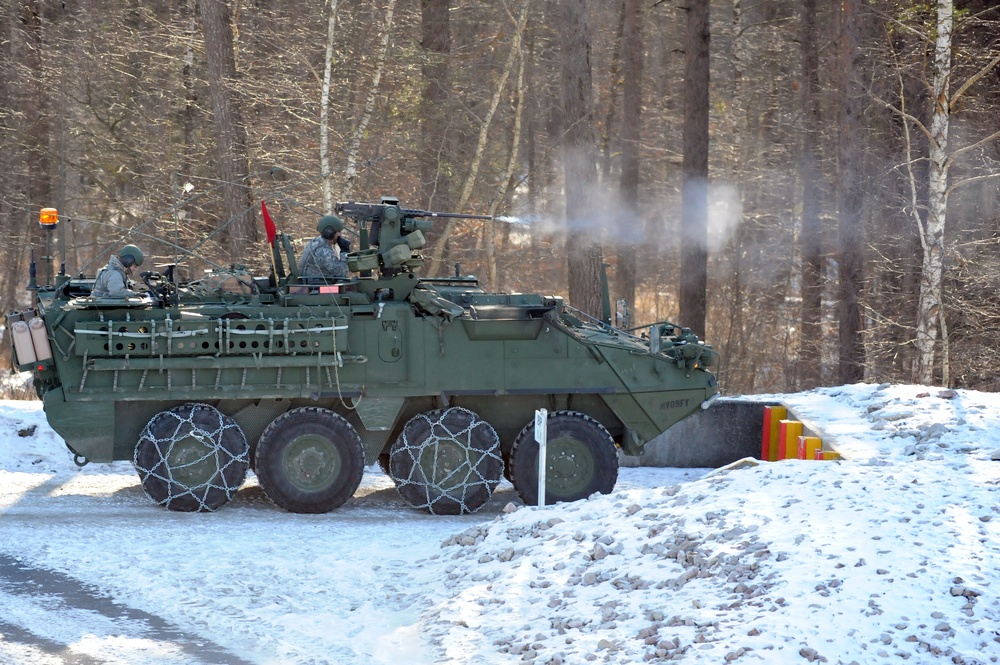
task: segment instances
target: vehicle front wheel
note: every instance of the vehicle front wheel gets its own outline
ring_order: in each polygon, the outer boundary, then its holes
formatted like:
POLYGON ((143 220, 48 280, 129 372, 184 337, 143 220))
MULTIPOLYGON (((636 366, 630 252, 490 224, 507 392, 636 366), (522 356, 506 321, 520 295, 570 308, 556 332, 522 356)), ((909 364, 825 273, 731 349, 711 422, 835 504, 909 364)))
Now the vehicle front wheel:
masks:
POLYGON ((146 495, 155 502, 171 510, 187 512, 216 510, 230 500, 244 482, 249 461, 248 445, 243 432, 233 419, 209 405, 191 403, 158 413, 147 423, 136 446, 133 462, 146 495))
POLYGON ((364 450, 359 434, 345 418, 330 410, 313 407, 303 407, 286 412, 274 420, 261 435, 256 451, 255 470, 262 489, 272 502, 290 512, 303 513, 326 513, 340 506, 353 496, 361 482, 364 471, 364 450))
MULTIPOLYGON (((617 481, 618 465, 616 446, 609 432, 599 422, 584 414, 572 411, 557 411, 548 415, 547 424, 546 482, 545 503, 549 505, 562 501, 568 502, 583 499, 596 492, 607 494, 612 491, 617 481)), ((510 457, 511 480, 521 499, 528 505, 538 505, 538 466, 539 446, 534 435, 534 421, 524 427, 513 444, 510 457)))

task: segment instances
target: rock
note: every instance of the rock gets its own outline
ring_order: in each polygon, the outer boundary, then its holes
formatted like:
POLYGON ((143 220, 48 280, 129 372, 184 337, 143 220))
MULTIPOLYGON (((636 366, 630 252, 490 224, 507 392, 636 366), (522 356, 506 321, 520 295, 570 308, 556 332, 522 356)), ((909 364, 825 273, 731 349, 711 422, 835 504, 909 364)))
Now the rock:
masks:
POLYGON ((818 652, 814 649, 805 647, 801 649, 798 654, 810 662, 814 662, 819 656, 818 652))
POLYGON ((957 395, 956 391, 949 389, 937 392, 937 396, 940 398, 945 399, 954 399, 957 395))
POLYGON ((503 511, 504 513, 509 514, 514 512, 518 510, 518 506, 512 502, 509 502, 504 506, 503 511))
POLYGON ((935 439, 939 438, 950 431, 948 427, 942 423, 935 423, 928 427, 924 435, 924 439, 935 439))

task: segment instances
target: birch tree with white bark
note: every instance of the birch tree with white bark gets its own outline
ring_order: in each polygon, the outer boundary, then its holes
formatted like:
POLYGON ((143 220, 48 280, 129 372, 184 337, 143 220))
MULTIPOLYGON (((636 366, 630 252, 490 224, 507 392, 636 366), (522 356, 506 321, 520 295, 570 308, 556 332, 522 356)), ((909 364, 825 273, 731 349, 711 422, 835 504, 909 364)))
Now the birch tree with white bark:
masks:
MULTIPOLYGON (((948 385, 950 378, 947 344, 947 327, 942 301, 945 236, 949 194, 965 182, 949 184, 949 171, 960 156, 1000 136, 1000 132, 995 132, 975 142, 949 151, 949 132, 953 110, 964 94, 984 76, 1000 64, 1000 56, 996 57, 962 84, 955 94, 951 95, 951 80, 953 73, 952 57, 955 16, 953 0, 937 0, 936 11, 933 69, 931 83, 933 109, 929 128, 904 110, 898 111, 922 131, 928 139, 928 191, 926 216, 921 217, 915 208, 913 215, 918 226, 922 250, 921 274, 916 322, 916 358, 913 370, 913 381, 927 385, 934 381, 939 335, 944 347, 941 356, 941 383, 948 385)), ((911 187, 917 187, 912 178, 911 187)))
POLYGON ((320 158, 323 206, 324 213, 329 214, 333 212, 332 174, 330 166, 329 145, 329 117, 331 80, 333 68, 334 46, 334 41, 338 0, 327 0, 326 4, 328 11, 327 38, 324 63, 324 73, 321 92, 319 137, 320 137, 320 158))

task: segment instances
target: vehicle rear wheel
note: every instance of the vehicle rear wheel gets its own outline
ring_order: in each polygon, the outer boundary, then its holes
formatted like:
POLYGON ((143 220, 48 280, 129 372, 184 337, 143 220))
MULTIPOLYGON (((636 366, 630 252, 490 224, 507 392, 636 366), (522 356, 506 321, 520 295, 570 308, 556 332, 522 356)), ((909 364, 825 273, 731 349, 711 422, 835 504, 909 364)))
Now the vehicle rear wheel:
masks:
POLYGON ((413 507, 428 510, 431 514, 454 515, 475 512, 488 502, 503 473, 499 438, 492 426, 472 411, 458 406, 419 414, 407 422, 391 449, 389 469, 401 497, 413 507))
MULTIPOLYGON (((609 432, 597 421, 581 413, 572 411, 559 411, 549 414, 547 421, 547 440, 545 505, 583 499, 596 492, 607 494, 613 490, 618 476, 618 460, 615 444, 609 432)), ((538 505, 538 461, 539 447, 534 435, 534 422, 524 427, 512 447, 510 459, 511 480, 518 494, 526 505, 538 505)))
POLYGON ((337 508, 352 497, 360 484, 364 471, 364 450, 359 434, 347 420, 333 411, 314 407, 302 407, 286 412, 271 422, 260 437, 256 453, 256 474, 263 490, 272 502, 290 512, 303 513, 325 513, 337 508))
POLYGON ((233 419, 209 405, 190 403, 157 413, 146 425, 136 446, 133 463, 140 477, 144 493, 156 503, 176 511, 214 511, 229 501, 244 482, 249 461, 248 445, 242 430, 233 419))

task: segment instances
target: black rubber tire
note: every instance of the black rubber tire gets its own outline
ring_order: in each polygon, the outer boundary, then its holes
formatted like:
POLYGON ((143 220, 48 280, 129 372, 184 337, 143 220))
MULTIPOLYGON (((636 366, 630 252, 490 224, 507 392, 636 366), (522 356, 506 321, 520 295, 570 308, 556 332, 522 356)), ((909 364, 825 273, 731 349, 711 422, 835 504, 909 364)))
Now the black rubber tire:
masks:
POLYGON ((324 513, 336 509, 353 496, 363 478, 365 458, 362 442, 357 431, 345 418, 332 411, 315 407, 302 407, 286 412, 271 422, 262 434, 256 449, 255 472, 265 495, 279 507, 294 513, 324 513))
POLYGON ((249 459, 249 449, 243 432, 233 419, 209 405, 190 403, 157 413, 146 425, 136 446, 133 462, 146 495, 157 504, 180 512, 214 511, 231 500, 245 480, 249 459))
POLYGON ((455 515, 475 512, 488 502, 503 473, 503 461, 500 455, 499 438, 492 426, 472 411, 458 406, 419 414, 408 421, 399 437, 391 447, 389 469, 401 497, 412 506, 439 515, 455 515))
POLYGON ((510 450, 512 449, 507 449, 506 453, 502 451, 501 456, 504 464, 503 477, 509 482, 511 481, 510 464, 510 450))
POLYGON ((377 462, 379 467, 386 476, 391 476, 389 467, 390 461, 390 453, 381 453, 377 458, 377 462))
MULTIPOLYGON (((569 411, 559 411, 548 414, 547 422, 547 459, 545 505, 584 499, 597 492, 608 494, 614 489, 618 474, 618 460, 616 446, 609 432, 596 420, 579 412, 569 411)), ((538 444, 534 436, 534 421, 524 427, 513 444, 510 457, 511 482, 525 505, 538 505, 538 444)))

